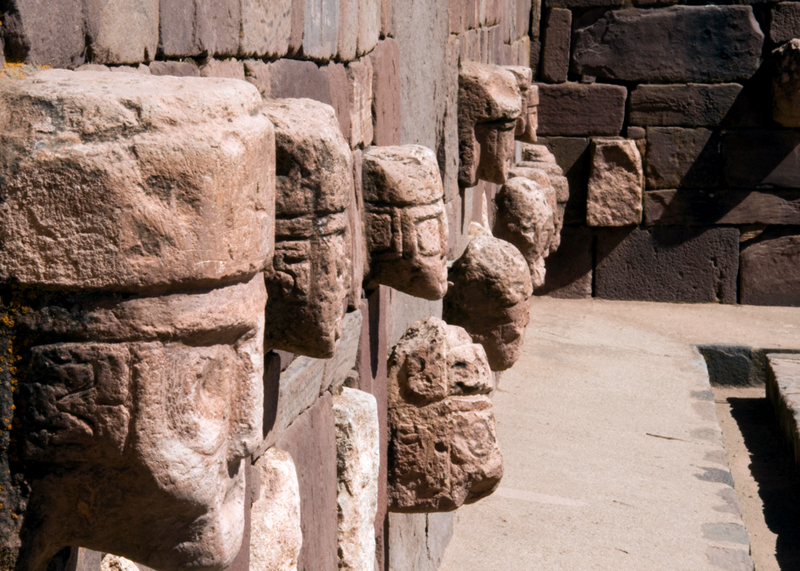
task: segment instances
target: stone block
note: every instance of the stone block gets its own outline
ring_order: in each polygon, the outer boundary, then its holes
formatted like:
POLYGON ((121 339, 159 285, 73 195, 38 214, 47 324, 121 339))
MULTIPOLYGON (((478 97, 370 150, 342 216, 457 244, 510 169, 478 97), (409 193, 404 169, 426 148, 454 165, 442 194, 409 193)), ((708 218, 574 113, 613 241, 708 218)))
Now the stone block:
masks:
POLYGON ((340 4, 338 41, 337 50, 337 60, 347 62, 354 60, 356 57, 359 9, 359 0, 339 0, 340 4))
POLYGON ((231 58, 226 60, 212 59, 200 68, 200 73, 201 77, 211 77, 237 79, 245 81, 245 74, 244 65, 241 61, 231 58))
POLYGON ((400 145, 401 116, 399 48, 397 44, 392 38, 387 38, 379 43, 370 55, 373 68, 373 106, 374 128, 374 144, 378 146, 400 145))
POLYGON ((333 59, 338 50, 340 15, 340 0, 305 0, 304 13, 304 23, 302 45, 302 53, 305 58, 317 61, 327 61, 333 59))
POLYGON ((647 150, 645 160, 645 174, 648 189, 696 188, 705 189, 718 187, 720 166, 719 141, 713 131, 701 128, 691 129, 672 127, 647 127, 647 150))
POLYGON ((623 226, 640 224, 642 217, 642 195, 644 180, 641 157, 634 141, 623 139, 593 139, 591 149, 591 166, 587 194, 587 226, 623 226))
POLYGON ((439 569, 444 549, 452 538, 454 517, 452 512, 444 513, 416 514, 390 513, 388 519, 388 530, 387 537, 389 550, 388 571, 435 571, 439 569))
POLYGON ((575 31, 572 58, 572 72, 612 80, 660 83, 671 82, 682 83, 691 82, 706 83, 727 82, 748 79, 760 66, 764 36, 750 6, 675 6, 656 10, 630 8, 608 12, 593 24, 575 31))
POLYGON ((244 66, 245 80, 254 85, 264 98, 271 98, 270 65, 258 60, 247 60, 243 62, 244 66))
POLYGON ((773 407, 782 433, 786 441, 790 445, 795 466, 800 465, 800 404, 800 360, 796 354, 772 353, 767 355, 768 371, 766 386, 767 399, 773 407))
POLYGON ((765 240, 746 247, 741 252, 740 285, 740 302, 744 304, 765 305, 800 306, 800 236, 786 236, 778 238, 765 240))
POLYGON ((168 58, 189 57, 203 55, 210 56, 236 56, 239 50, 240 34, 242 26, 241 0, 160 0, 160 35, 159 52, 168 58))
POLYGON ((381 0, 380 33, 381 40, 382 39, 393 35, 392 14, 392 4, 393 0, 381 0))
POLYGON ((86 0, 87 29, 92 62, 104 64, 132 64, 155 59, 159 38, 159 0, 138 0, 127 2, 100 0, 86 0))
POLYGON ((58 2, 47 0, 9 0, 3 7, 2 35, 4 43, 5 57, 13 61, 19 61, 55 67, 76 67, 85 62, 86 36, 84 13, 84 0, 65 0, 58 2))
POLYGON ((586 218, 587 190, 590 165, 590 139, 581 137, 539 137, 539 143, 546 146, 552 153, 568 181, 569 197, 565 205, 564 220, 564 225, 584 225, 586 218))
POLYGON ((739 230, 734 228, 699 229, 680 227, 660 227, 648 229, 618 229, 598 232, 595 277, 595 296, 608 299, 698 303, 710 302, 737 303, 736 287, 739 264, 739 230))
POLYGON ((302 52, 302 46, 305 24, 305 6, 306 0, 292 0, 291 15, 291 30, 289 44, 289 55, 296 57, 300 56, 302 52))
POLYGON ((543 35, 541 67, 540 71, 542 78, 546 81, 554 83, 561 83, 566 82, 570 63, 570 52, 572 29, 572 14, 571 10, 560 8, 551 8, 548 12, 543 35))
POLYGON ((772 43, 777 44, 781 44, 795 38, 800 37, 800 6, 794 2, 781 2, 772 6, 769 30, 769 38, 772 43))
POLYGON ((608 8, 621 6, 624 4, 624 0, 545 0, 545 6, 549 8, 554 7, 568 8, 572 9, 577 8, 608 8))
POLYGON ((357 55, 362 56, 372 51, 379 41, 380 36, 382 0, 358 0, 358 9, 357 55))
POLYGON ((375 518, 377 513, 380 454, 379 423, 376 398, 369 393, 350 388, 344 387, 341 393, 333 397, 333 408, 336 433, 338 492, 338 541, 339 569, 358 571, 373 571, 375 562, 375 518))
POLYGON ((268 65, 269 91, 271 97, 288 99, 293 98, 307 98, 331 105, 332 101, 330 79, 324 68, 321 68, 312 62, 289 59, 281 59, 268 65))
POLYGON ((651 126, 715 127, 722 123, 733 107, 742 89, 741 84, 686 84, 682 85, 639 85, 631 94, 629 108, 630 123, 634 125, 651 126))
POLYGON ((721 142, 722 170, 725 183, 730 186, 743 188, 770 187, 800 188, 800 132, 783 130, 754 130, 723 133, 721 142))
POLYGON ((373 105, 373 83, 374 77, 372 62, 368 57, 361 60, 352 62, 346 66, 347 73, 348 87, 347 93, 348 97, 350 124, 350 141, 351 148, 364 147, 371 145, 374 137, 372 109, 373 105))
POLYGON ((288 52, 292 29, 292 0, 241 0, 241 11, 242 25, 238 53, 240 57, 258 57, 279 58, 285 56, 288 52))
POLYGON ((786 127, 800 127, 800 75, 800 39, 793 39, 771 53, 772 63, 772 117, 778 123, 786 127))
POLYGON ((158 76, 166 75, 180 77, 200 77, 200 68, 192 62, 163 61, 154 61, 149 66, 150 74, 158 76))
POLYGON ((559 248, 546 259, 545 284, 533 291, 536 296, 546 295, 558 298, 573 299, 592 298, 593 259, 594 241, 591 229, 583 227, 573 227, 567 226, 562 229, 559 248))
POLYGON ((556 85, 539 84, 540 103, 538 108, 539 122, 538 134, 542 136, 618 136, 623 126, 627 93, 626 87, 616 85, 565 83, 556 85))
POLYGON ((731 225, 793 225, 800 226, 800 191, 796 190, 716 190, 673 190, 646 191, 644 198, 644 212, 647 225, 669 225, 708 226, 720 224, 731 225))

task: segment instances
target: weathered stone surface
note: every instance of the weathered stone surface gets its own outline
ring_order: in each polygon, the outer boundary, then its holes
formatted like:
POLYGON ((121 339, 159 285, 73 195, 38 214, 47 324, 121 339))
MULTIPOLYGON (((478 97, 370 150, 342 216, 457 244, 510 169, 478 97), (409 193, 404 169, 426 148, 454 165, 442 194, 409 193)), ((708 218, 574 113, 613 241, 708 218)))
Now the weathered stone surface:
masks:
POLYGON ((534 291, 534 295, 547 295, 558 298, 573 299, 588 298, 592 296, 593 258, 593 252, 594 248, 592 231, 585 227, 573 227, 567 226, 562 230, 559 248, 547 258, 545 280, 544 285, 534 291))
POLYGON ((516 122, 515 131, 515 139, 522 140, 528 139, 532 136, 535 143, 535 130, 538 126, 536 113, 534 104, 533 117, 534 124, 528 125, 531 118, 530 103, 533 98, 538 105, 538 88, 531 85, 532 77, 532 71, 529 67, 509 65, 505 65, 503 68, 512 73, 515 77, 520 94, 521 108, 521 113, 516 122), (531 93, 532 89, 536 93, 531 93))
POLYGON ((149 66, 150 74, 158 76, 166 75, 180 77, 200 77, 200 70, 196 64, 189 62, 165 61, 154 61, 149 66))
POLYGON ((390 571, 437 571, 440 567, 443 557, 445 548, 453 536, 453 528, 454 512, 439 513, 389 513, 387 518, 389 555, 388 563, 390 571))
POLYGON ((230 58, 226 60, 212 59, 200 68, 200 73, 201 77, 211 77, 237 79, 245 81, 245 72, 243 63, 233 58, 230 58))
POLYGON ((337 51, 337 60, 347 62, 356 59, 356 53, 358 34, 359 0, 339 0, 340 5, 339 22, 339 29, 337 51))
POLYGON ((625 230, 609 230, 598 234, 594 295, 603 298, 671 302, 689 302, 694 303, 711 302, 736 303, 736 284, 739 262, 739 231, 734 228, 699 229, 678 227, 661 227, 661 228, 625 230))
POLYGON ((339 395, 333 397, 333 409, 336 426, 338 492, 338 549, 340 570, 373 571, 375 562, 375 533, 374 524, 377 511, 380 456, 379 424, 376 398, 369 393, 345 387, 339 395))
POLYGON ((341 321, 344 315, 351 273, 348 242, 351 238, 348 230, 346 209, 353 194, 352 159, 349 147, 340 133, 333 109, 329 106, 306 99, 284 99, 267 101, 265 112, 275 126, 277 191, 276 208, 276 242, 273 274, 266 279, 269 295, 268 312, 270 316, 264 346, 318 358, 331 358, 341 333, 341 321))
POLYGON ((546 0, 545 5, 549 7, 576 8, 592 8, 613 7, 622 6, 624 2, 623 0, 546 0))
POLYGON ((449 323, 460 326, 467 330, 475 341, 484 346, 490 366, 494 372, 509 369, 518 359, 526 327, 529 321, 528 300, 532 292, 531 278, 527 263, 516 247, 503 240, 482 236, 473 238, 460 258, 454 262, 449 272, 450 286, 444 300, 443 317, 449 323))
POLYGON ((640 224, 642 217, 642 196, 644 181, 641 157, 634 141, 623 139, 593 139, 591 149, 591 168, 588 185, 587 198, 587 226, 623 226, 640 224))
POLYGON ((203 287, 218 281, 243 279, 263 269, 272 252, 274 181, 273 128, 260 112, 261 98, 253 86, 232 80, 156 77, 144 75, 50 70, 35 74, 27 80, 0 80, 0 124, 0 165, 5 183, 0 190, 0 277, 31 285, 143 291, 169 287, 203 287))
MULTIPOLYGON (((548 152, 548 160, 542 161, 525 161, 517 163, 509 171, 509 178, 522 177, 535 181, 544 189, 552 206, 553 212, 554 231, 548 251, 553 252, 558 248, 561 230, 563 226, 565 211, 569 195, 568 181, 564 176, 560 167, 553 162, 548 162, 552 155, 548 152)), ((524 149, 533 145, 523 145, 524 149)), ((523 158, 526 154, 523 149, 523 158)))
POLYGON ((632 8, 608 12, 595 23, 575 31, 572 58, 572 72, 607 79, 643 82, 698 82, 705 83, 743 80, 750 77, 759 67, 764 36, 750 6, 675 6, 656 10, 632 8))
POLYGON ((741 225, 745 224, 774 225, 800 225, 800 191, 794 190, 761 191, 753 190, 730 190, 706 191, 693 189, 684 191, 678 190, 663 190, 646 192, 644 196, 644 211, 646 223, 650 225, 670 225, 709 226, 719 224, 741 225))
POLYGON ((473 343, 466 331, 435 318, 428 318, 411 327, 394 348, 388 364, 390 441, 389 468, 389 510, 403 512, 451 511, 463 504, 476 501, 490 494, 498 485, 503 473, 502 460, 498 447, 493 412, 488 395, 493 388, 493 380, 482 346, 473 343))
POLYGON ((800 418, 800 360, 796 354, 771 353, 767 355, 768 371, 766 385, 766 391, 767 397, 775 411, 777 419, 784 437, 791 447, 794 464, 800 466, 800 426, 798 422, 800 418))
POLYGON ((743 130, 723 133, 721 144, 724 180, 727 185, 746 188, 771 187, 800 188, 800 132, 783 130, 743 130))
POLYGON ((719 140, 710 129, 689 129, 673 127, 647 127, 647 148, 645 166, 647 189, 695 188, 706 189, 718 186, 720 161, 719 152, 719 140))
POLYGON ((292 0, 241 0, 241 10, 242 26, 239 41, 239 57, 263 57, 278 58, 288 54, 292 27, 292 0))
POLYGON ((241 0, 223 0, 219 1, 201 0, 160 0, 160 34, 159 51, 166 57, 184 57, 204 54, 208 56, 236 56, 238 52, 242 25, 241 0))
POLYGON ((135 563, 127 559, 111 554, 107 554, 102 557, 100 568, 101 571, 139 571, 139 569, 135 563))
POLYGON ((685 84, 683 85, 640 85, 632 92, 629 107, 631 124, 645 126, 715 127, 721 123, 731 110, 742 89, 741 84, 685 84))
POLYGON ((317 61, 331 60, 337 53, 339 38, 340 8, 340 0, 304 0, 304 23, 302 45, 303 57, 317 61))
POLYGON ((800 306, 800 236, 784 236, 784 237, 762 241, 747 247, 742 251, 740 272, 741 278, 740 300, 743 304, 800 306))
POLYGON ((569 225, 584 225, 586 218, 586 194, 590 165, 590 139, 574 137, 545 137, 539 139, 539 143, 547 147, 555 157, 557 164, 561 167, 568 182, 569 197, 565 205, 564 224, 569 225))
POLYGON ((347 65, 348 88, 347 93, 350 110, 350 144, 352 148, 369 146, 374 138, 372 109, 373 105, 373 67, 370 58, 365 58, 347 65))
POLYGON ((357 40, 357 55, 362 56, 370 52, 375 47, 379 40, 381 23, 381 4, 382 0, 359 0, 357 40))
POLYGON ((435 154, 429 149, 416 144, 390 147, 375 147, 363 153, 363 192, 365 204, 365 229, 370 271, 366 281, 370 289, 379 283, 409 294, 431 300, 442 299, 447 288, 447 250, 448 226, 443 203, 444 193, 435 154))
POLYGON ((396 42, 390 37, 378 43, 376 47, 370 55, 373 67, 373 94, 374 144, 380 146, 399 145, 401 140, 400 134, 401 124, 400 75, 399 50, 396 42))
POLYGON ((561 83, 566 82, 570 63, 570 52, 572 29, 572 14, 571 10, 559 8, 551 8, 548 12, 543 35, 541 70, 542 78, 546 81, 554 83, 561 83))
POLYGON ((772 93, 773 97, 772 114, 774 121, 786 127, 800 127, 800 76, 800 39, 793 39, 772 52, 772 93))
POLYGON ((622 86, 599 84, 564 83, 558 85, 538 84, 540 101, 538 109, 539 121, 538 135, 581 136, 619 136, 624 121, 627 90, 622 86))
POLYGON ((49 0, 11 0, 4 3, 3 10, 4 14, 1 35, 4 42, 5 57, 12 60, 57 67, 76 67, 85 62, 86 36, 84 16, 84 0, 65 0, 55 3, 49 0))
POLYGON ((267 450, 254 464, 259 480, 259 497, 253 504, 251 514, 250 548, 251 568, 255 570, 296 571, 303 539, 301 529, 300 496, 298 480, 295 465, 290 455, 286 452, 274 447, 267 450))
POLYGON ((772 5, 769 32, 770 41, 776 44, 780 44, 788 41, 794 38, 800 37, 800 5, 793 2, 783 2, 772 5))
POLYGON ((91 54, 91 61, 95 63, 128 64, 151 60, 155 58, 159 37, 159 0, 137 0, 130 2, 110 2, 106 0, 86 0, 87 29, 91 54))
POLYGON ((458 120, 460 155, 459 185, 463 187, 474 187, 479 179, 500 184, 505 182, 508 168, 513 157, 515 129, 515 124, 522 111, 522 102, 517 80, 512 73, 500 67, 463 61, 459 75, 458 120))

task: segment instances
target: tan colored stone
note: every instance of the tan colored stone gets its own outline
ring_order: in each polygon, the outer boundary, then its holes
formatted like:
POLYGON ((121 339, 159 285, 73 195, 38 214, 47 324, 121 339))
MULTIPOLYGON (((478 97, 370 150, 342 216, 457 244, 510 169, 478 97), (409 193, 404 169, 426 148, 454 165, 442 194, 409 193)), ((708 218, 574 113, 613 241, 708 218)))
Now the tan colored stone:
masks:
POLYGON ((350 109, 350 144, 352 148, 369 146, 373 140, 373 119, 372 115, 373 93, 373 68, 370 58, 365 58, 348 64, 347 69, 348 91, 347 95, 350 109))
POLYGON ((773 78, 772 82, 773 100, 773 120, 786 127, 800 127, 800 39, 794 38, 772 52, 772 60, 773 78))
POLYGON ((291 33, 292 0, 241 0, 242 27, 239 42, 239 57, 264 57, 277 58, 287 55, 291 33))
POLYGON ((27 285, 145 291, 175 287, 187 288, 246 278, 263 269, 273 250, 274 190, 273 125, 259 112, 263 101, 255 88, 239 81, 47 70, 20 80, 0 80, 0 176, 5 181, 0 192, 0 280, 14 280, 27 285))
POLYGON ((644 179, 641 156, 635 142, 627 139, 593 139, 591 147, 591 167, 587 195, 587 225, 600 227, 636 225, 641 222, 643 209, 642 202, 644 179))
MULTIPOLYGON (((538 98, 538 87, 532 84, 532 71, 530 67, 516 66, 504 66, 504 69, 512 73, 515 77, 520 94, 521 104, 521 113, 516 123, 515 132, 515 138, 520 140, 527 139, 526 136, 530 129, 529 124, 530 117, 529 108, 532 97, 538 98), (537 91, 535 97, 530 94, 532 89, 537 91)), ((535 138, 535 125, 533 130, 535 138)))
POLYGON ((471 335, 473 340, 484 347, 489 364, 494 372, 509 369, 518 359, 529 319, 528 300, 532 293, 531 275, 526 260, 515 246, 499 238, 479 236, 472 239, 461 257, 454 262, 449 272, 449 289, 444 299, 443 316, 448 323, 462 327, 471 335))
POLYGON ((270 318, 267 324, 265 346, 317 358, 328 358, 333 355, 339 338, 351 279, 347 209, 353 193, 352 159, 350 149, 340 132, 333 107, 307 99, 280 99, 266 101, 265 112, 275 126, 277 175, 276 224, 276 243, 274 261, 274 273, 266 278, 269 297, 267 312, 270 318))
POLYGON ((365 207, 365 230, 370 270, 366 284, 384 284, 408 294, 430 300, 441 299, 447 289, 447 247, 448 227, 443 203, 444 191, 435 155, 429 148, 416 145, 375 147, 363 153, 363 192, 365 207))
POLYGON ((392 351, 388 364, 390 445, 389 466, 389 509, 396 512, 436 512, 451 511, 466 503, 472 503, 492 493, 498 485, 503 474, 502 457, 499 450, 491 401, 488 396, 493 389, 493 378, 482 347, 472 342, 468 332, 432 317, 416 323, 408 329, 392 351))
POLYGON ((133 561, 111 554, 107 554, 102 557, 100 571, 139 571, 139 569, 133 561))
POLYGON ((159 0, 130 0, 126 1, 112 0, 86 0, 85 7, 87 18, 87 25, 93 63, 110 64, 132 64, 155 59, 159 36, 159 0))
POLYGON ((362 56, 372 51, 379 41, 381 24, 381 9, 383 0, 359 0, 358 26, 357 43, 357 55, 362 56))

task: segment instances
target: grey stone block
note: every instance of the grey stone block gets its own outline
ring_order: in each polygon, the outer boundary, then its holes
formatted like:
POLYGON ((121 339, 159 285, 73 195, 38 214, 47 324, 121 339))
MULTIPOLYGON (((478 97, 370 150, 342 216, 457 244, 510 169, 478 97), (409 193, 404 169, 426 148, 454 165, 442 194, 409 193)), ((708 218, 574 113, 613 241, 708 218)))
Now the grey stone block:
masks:
POLYGON ((126 2, 109 2, 105 0, 86 0, 87 29, 90 40, 91 62, 107 64, 132 64, 151 60, 155 58, 159 39, 159 0, 133 0, 126 2))
POLYGON ((645 165, 646 184, 648 189, 699 188, 705 189, 717 187, 719 180, 719 142, 713 131, 706 129, 690 129, 674 127, 647 127, 647 147, 645 165))
POLYGON ((729 113, 742 89, 740 84, 684 84, 680 85, 640 85, 631 94, 629 107, 630 123, 634 125, 649 126, 715 127, 721 123, 729 113))
POLYGON ((288 54, 292 28, 292 0, 241 0, 242 24, 239 46, 239 57, 263 57, 278 58, 288 54))
POLYGON ((710 226, 718 224, 739 225, 753 224, 760 225, 800 225, 800 190, 767 191, 726 189, 716 190, 673 190, 646 191, 644 198, 644 212, 647 225, 665 225, 710 226))
POLYGON ((543 36, 541 70, 542 78, 546 81, 556 83, 566 82, 570 63, 570 50, 572 30, 572 14, 571 10, 559 8, 551 8, 547 15, 543 36))
POLYGON ((302 51, 304 57, 317 61, 326 61, 331 59, 337 54, 339 37, 340 11, 340 0, 305 0, 302 51))
POLYGON ((765 305, 800 306, 800 236, 786 236, 778 238, 765 240, 746 247, 741 254, 740 287, 740 300, 742 304, 765 305))
POLYGON ((772 6, 769 31, 769 35, 770 41, 776 44, 780 44, 795 38, 800 37, 800 4, 793 2, 782 2, 772 6))
POLYGON ((241 22, 241 5, 239 0, 161 0, 160 9, 160 36, 159 51, 166 57, 189 57, 203 55, 236 56, 239 49, 241 22))
POLYGON ((616 85, 598 84, 565 83, 556 85, 538 84, 540 101, 538 109, 539 121, 538 134, 544 136, 613 136, 619 135, 623 125, 627 92, 625 87, 616 85))
POLYGON ((76 67, 84 63, 86 44, 86 36, 83 0, 64 0, 57 2, 50 0, 10 0, 3 3, 3 25, 0 31, 4 41, 5 57, 9 59, 56 67, 76 67))
POLYGON ((733 187, 753 188, 758 187, 773 187, 800 188, 800 132, 784 130, 731 131, 722 134, 721 151, 723 163, 723 175, 725 183, 733 187))

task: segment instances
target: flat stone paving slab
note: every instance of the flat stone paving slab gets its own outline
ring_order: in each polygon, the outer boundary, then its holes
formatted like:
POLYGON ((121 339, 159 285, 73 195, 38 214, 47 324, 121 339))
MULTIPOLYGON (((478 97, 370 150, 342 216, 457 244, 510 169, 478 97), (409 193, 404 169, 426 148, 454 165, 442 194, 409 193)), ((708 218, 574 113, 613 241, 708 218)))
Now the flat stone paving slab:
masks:
POLYGON ((722 442, 705 363, 695 346, 702 344, 729 344, 775 349, 800 349, 800 308, 676 304, 535 298, 523 355, 512 370, 504 374, 493 400, 507 473, 495 495, 457 511, 454 534, 440 569, 444 571, 705 570, 752 570, 748 536, 743 526, 722 442))

